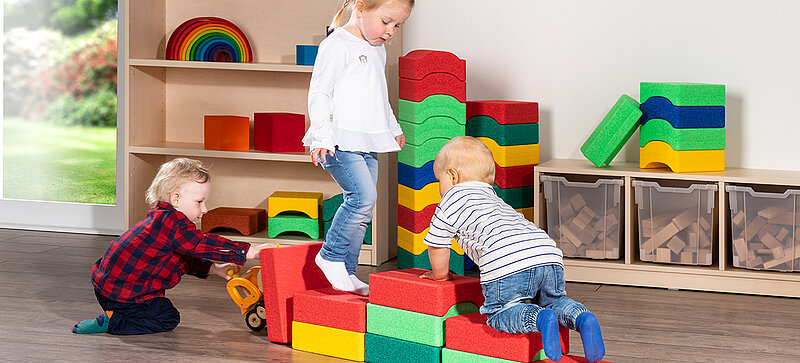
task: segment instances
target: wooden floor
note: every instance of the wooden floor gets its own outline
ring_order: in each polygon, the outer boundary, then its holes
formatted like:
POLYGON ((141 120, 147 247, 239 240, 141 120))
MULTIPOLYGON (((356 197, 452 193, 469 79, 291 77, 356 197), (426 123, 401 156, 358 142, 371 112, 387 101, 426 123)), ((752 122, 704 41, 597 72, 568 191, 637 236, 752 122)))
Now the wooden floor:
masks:
MULTIPOLYGON (((95 317, 100 312, 89 281, 89 269, 114 237, 0 229, 0 361, 30 362, 145 361, 215 361, 332 362, 341 360, 292 350, 288 345, 268 343, 264 332, 253 333, 246 327, 237 307, 228 296, 223 279, 212 277, 205 281, 188 276, 167 295, 181 312, 182 322, 173 332, 142 336, 78 335, 70 332, 76 321, 95 317)), ((568 295, 583 303, 599 317, 606 345, 606 360, 613 362, 800 362, 800 299, 782 298, 586 284, 568 283, 568 295)), ((370 272, 397 269, 393 260, 377 268, 360 266, 358 275, 365 280, 370 272)), ((579 336, 572 331, 570 348, 574 354, 583 355, 579 336)))

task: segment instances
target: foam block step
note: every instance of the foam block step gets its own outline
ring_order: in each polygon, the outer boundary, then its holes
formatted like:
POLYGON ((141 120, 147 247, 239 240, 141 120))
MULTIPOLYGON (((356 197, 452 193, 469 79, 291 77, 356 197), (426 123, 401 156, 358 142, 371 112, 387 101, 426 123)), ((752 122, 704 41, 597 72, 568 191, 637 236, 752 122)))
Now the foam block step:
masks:
POLYGON ((413 311, 428 315, 443 316, 448 312, 453 305, 463 302, 471 302, 478 306, 482 305, 484 301, 479 279, 473 277, 455 276, 450 281, 435 281, 418 278, 426 271, 421 269, 408 269, 382 272, 370 274, 370 303, 405 310, 413 311))
POLYGON ((639 125, 639 119, 642 114, 639 108, 639 103, 629 96, 622 95, 584 143, 580 149, 584 156, 596 166, 601 167, 610 163, 632 135, 639 125))
POLYGON ((254 114, 253 130, 254 136, 254 149, 269 152, 304 152, 305 149, 302 143, 302 138, 305 133, 305 115, 292 113, 268 113, 258 112, 254 114))
POLYGON ((366 305, 370 298, 336 290, 330 287, 320 289, 304 291, 296 293, 293 298, 294 310, 293 321, 362 333, 366 332, 366 305))
MULTIPOLYGON (((539 333, 513 334, 498 331, 486 324, 486 316, 479 313, 472 313, 446 318, 446 348, 470 353, 521 362, 530 362, 534 360, 542 349, 541 335, 539 333)), ((559 331, 563 355, 569 353, 569 330, 560 326, 559 331)))
MULTIPOLYGON (((428 232, 428 228, 419 233, 412 232, 400 226, 398 226, 397 242, 399 247, 415 255, 422 254, 429 247, 423 242, 428 232)), ((451 248, 453 251, 460 255, 465 255, 463 250, 454 239, 451 248)))
POLYGON ((670 122, 660 119, 651 119, 641 126, 640 131, 640 147, 643 147, 651 141, 662 141, 667 143, 675 150, 721 150, 726 148, 726 128, 675 128, 670 122))
MULTIPOLYGON (((430 270, 431 268, 428 251, 426 250, 420 254, 416 255, 402 248, 398 247, 397 252, 397 260, 398 268, 403 269, 414 269, 414 268, 430 270)), ((450 249, 449 269, 453 274, 460 275, 464 275, 464 262, 465 256, 461 255, 450 249)))
POLYGON ((640 82, 640 101, 645 102, 652 97, 663 97, 669 99, 674 106, 725 106, 725 85, 717 84, 685 83, 670 83, 640 82))
POLYGON ((534 165, 539 163, 539 145, 537 144, 501 146, 494 140, 486 137, 477 137, 476 139, 480 140, 489 148, 493 155, 496 164, 502 167, 530 165, 534 165))
POLYGON ((451 118, 443 116, 429 118, 421 123, 414 123, 402 120, 397 120, 406 138, 407 145, 420 145, 430 139, 437 138, 451 138, 465 135, 465 129, 464 125, 451 118))
MULTIPOLYGON (((367 223, 367 225, 363 242, 364 244, 371 245, 372 243, 372 225, 371 221, 367 223)), ((324 222, 323 223, 323 230, 322 235, 323 239, 327 238, 327 234, 332 224, 332 221, 326 221, 324 222)))
MULTIPOLYGON (((454 350, 447 348, 442 348, 442 363, 513 363, 515 361, 471 353, 454 350)), ((540 363, 547 358, 542 348, 534 357, 531 361, 540 363)))
POLYGON ((292 348, 298 350, 356 361, 364 361, 365 355, 365 333, 361 332, 356 332, 294 321, 292 324, 292 348))
POLYGON ((432 204, 438 204, 441 198, 439 191, 439 182, 427 184, 423 189, 415 190, 402 185, 398 185, 398 204, 406 207, 415 211, 419 211, 432 204))
POLYGON ((502 189, 493 184, 494 189, 498 196, 515 209, 529 208, 534 206, 533 195, 533 186, 527 186, 515 188, 502 189))
POLYGON ((466 105, 452 96, 440 94, 427 96, 422 102, 416 102, 404 99, 398 100, 398 118, 413 123, 421 123, 432 117, 440 117, 442 116, 451 118, 462 124, 466 124, 466 105))
POLYGON ((419 233, 430 226, 433 215, 438 204, 433 204, 427 206, 420 211, 414 211, 401 205, 398 205, 398 226, 402 227, 414 233, 419 233))
POLYGON ((425 345, 373 334, 365 333, 365 361, 375 363, 440 363, 442 348, 425 345))
POLYGON ((274 238, 283 232, 298 232, 306 234, 309 237, 313 239, 319 239, 320 229, 320 219, 312 219, 302 214, 291 214, 295 212, 286 212, 273 217, 268 217, 268 238, 274 238))
POLYGON ((267 337, 270 342, 279 343, 286 343, 291 342, 292 332, 291 323, 294 319, 294 306, 292 302, 295 293, 303 291, 323 288, 331 286, 320 269, 315 265, 314 258, 321 248, 322 244, 317 242, 266 249, 260 251, 261 276, 267 325, 267 337))
POLYGON ((296 45, 296 65, 306 65, 313 66, 317 55, 319 46, 317 45, 296 45))
POLYGON ((437 153, 450 139, 446 138, 433 138, 428 140, 421 145, 406 145, 398 153, 398 162, 402 163, 415 168, 420 168, 428 162, 434 160, 437 153))
POLYGON ((676 173, 690 172, 721 171, 725 170, 725 150, 695 150, 677 151, 672 149, 667 143, 660 141, 652 141, 640 148, 640 168, 658 168, 666 166, 676 173))
POLYGON ((640 122, 643 125, 652 119, 662 119, 668 121, 674 128, 721 128, 725 127, 725 108, 722 106, 673 106, 671 102, 667 99, 662 97, 652 97, 640 105, 640 109, 643 113, 640 122))
POLYGON ((399 68, 398 72, 400 78, 417 79, 422 79, 426 76, 432 73, 447 73, 451 74, 461 81, 466 81, 466 61, 457 57, 455 54, 446 51, 428 50, 421 49, 412 51, 404 56, 399 58, 399 68))
POLYGON ((423 167, 415 168, 402 163, 398 163, 398 183, 412 189, 418 190, 431 183, 438 182, 433 171, 433 159, 423 165, 423 167))
POLYGON ((249 117, 228 115, 204 115, 204 148, 211 150, 242 151, 246 151, 250 149, 250 124, 249 117))
POLYGON ((467 102, 467 118, 471 118, 475 116, 481 115, 490 117, 500 124, 515 124, 538 123, 539 117, 539 106, 537 102, 512 101, 492 100, 486 100, 482 101, 471 101, 467 102))
POLYGON ((432 73, 418 80, 403 78, 399 78, 399 98, 411 101, 420 102, 430 95, 443 94, 452 96, 460 102, 466 102, 466 83, 462 80, 460 80, 453 75, 448 73, 432 73))
POLYGON ((437 316, 372 304, 367 304, 367 332, 369 333, 441 348, 445 343, 445 319, 452 316, 478 312, 478 306, 470 302, 464 302, 453 305, 444 316, 437 316))
POLYGON ((518 145, 535 144, 539 144, 539 127, 538 123, 501 124, 489 116, 477 115, 467 119, 465 132, 467 136, 480 137, 487 137, 492 139, 502 146, 518 145))
POLYGON ((319 211, 323 204, 323 194, 316 192, 302 192, 280 191, 275 191, 267 199, 268 209, 267 207, 268 217, 274 217, 281 213, 289 211, 294 211, 302 213, 313 219, 319 219, 319 211))
POLYGON ((535 165, 527 165, 504 167, 499 166, 495 162, 495 184, 501 188, 516 188, 526 186, 533 186, 534 182, 534 171, 535 165))
POLYGON ((265 229, 267 224, 266 215, 266 210, 262 209, 227 207, 219 207, 211 210, 206 213, 201 220, 201 229, 203 233, 207 233, 217 228, 228 228, 235 229, 243 235, 248 236, 265 229))
POLYGON ((343 202, 343 195, 344 194, 340 193, 329 198, 323 201, 322 208, 322 221, 331 221, 335 215, 338 209, 343 202))

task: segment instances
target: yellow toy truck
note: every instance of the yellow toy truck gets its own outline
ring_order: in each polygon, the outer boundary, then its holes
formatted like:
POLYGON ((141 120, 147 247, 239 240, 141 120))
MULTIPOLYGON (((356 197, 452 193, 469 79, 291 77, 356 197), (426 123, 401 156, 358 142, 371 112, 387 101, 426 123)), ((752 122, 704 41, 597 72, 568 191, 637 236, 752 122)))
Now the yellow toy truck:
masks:
POLYGON ((227 283, 227 290, 234 302, 241 308, 241 312, 245 317, 245 323, 252 331, 259 331, 266 327, 266 316, 262 292, 258 286, 258 275, 261 269, 260 265, 249 269, 244 276, 240 276, 231 269, 227 271, 227 274, 232 277, 227 283))

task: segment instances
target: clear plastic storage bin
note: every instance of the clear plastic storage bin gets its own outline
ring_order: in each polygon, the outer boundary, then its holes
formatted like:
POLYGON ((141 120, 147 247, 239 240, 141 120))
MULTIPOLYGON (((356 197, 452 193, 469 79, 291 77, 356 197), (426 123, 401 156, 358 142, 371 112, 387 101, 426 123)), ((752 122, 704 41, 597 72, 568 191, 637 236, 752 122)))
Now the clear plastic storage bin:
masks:
POLYGON ((688 188, 662 186, 657 182, 634 180, 635 201, 638 208, 640 260, 664 263, 694 265, 712 265, 712 247, 714 220, 713 213, 717 184, 691 184, 688 188))
POLYGON ((592 183, 568 181, 565 177, 542 175, 541 179, 544 185, 544 195, 547 202, 547 217, 548 233, 555 241, 566 257, 574 257, 598 259, 618 259, 621 233, 620 224, 621 207, 620 202, 623 179, 600 179, 592 183))
POLYGON ((750 187, 727 185, 726 190, 729 194, 729 201, 731 212, 731 217, 733 253, 733 263, 734 267, 762 270, 788 271, 800 271, 800 243, 796 242, 800 232, 798 228, 800 220, 800 190, 787 190, 783 193, 756 192, 750 187))

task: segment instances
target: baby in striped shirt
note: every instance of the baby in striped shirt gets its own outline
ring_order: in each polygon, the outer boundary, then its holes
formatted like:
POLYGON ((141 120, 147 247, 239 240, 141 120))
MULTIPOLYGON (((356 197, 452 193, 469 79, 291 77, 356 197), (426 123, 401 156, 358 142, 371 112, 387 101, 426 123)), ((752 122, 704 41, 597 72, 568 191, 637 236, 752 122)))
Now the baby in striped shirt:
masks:
POLYGON ((548 358, 557 362, 562 356, 558 329, 559 324, 580 332, 586 358, 591 362, 599 361, 605 353, 600 327, 596 317, 583 305, 566 296, 562 252, 548 235, 497 196, 492 186, 495 174, 495 164, 491 151, 480 141, 470 136, 459 136, 446 143, 436 156, 433 167, 442 197, 434 213, 429 231, 424 240, 427 246, 432 269, 419 277, 434 280, 449 280, 452 276, 449 270, 450 246, 454 237, 467 256, 479 266, 481 284, 485 301, 480 311, 487 316, 487 324, 497 330, 512 333, 541 332, 543 347, 548 358))

